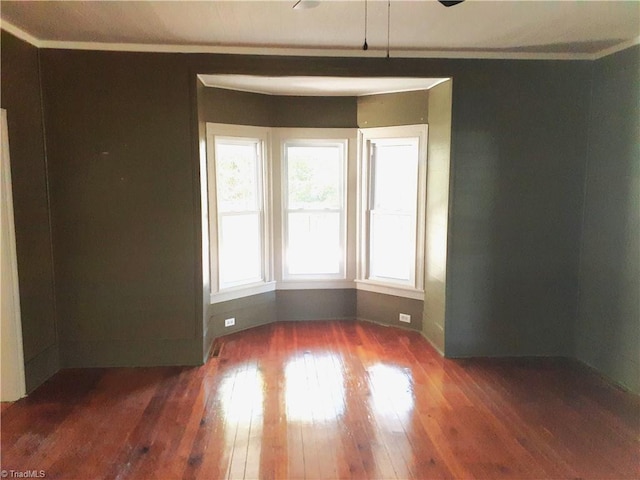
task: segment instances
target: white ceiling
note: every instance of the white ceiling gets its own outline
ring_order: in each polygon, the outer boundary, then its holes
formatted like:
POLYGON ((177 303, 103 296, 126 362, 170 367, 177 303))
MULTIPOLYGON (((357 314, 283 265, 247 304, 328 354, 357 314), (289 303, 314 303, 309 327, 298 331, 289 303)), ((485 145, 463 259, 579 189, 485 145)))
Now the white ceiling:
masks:
POLYGON ((618 46, 636 43, 640 30, 640 1, 589 1, 585 0, 527 1, 493 1, 469 0, 457 6, 445 8, 435 0, 391 0, 390 18, 387 17, 387 1, 368 0, 368 52, 361 49, 364 37, 364 0, 341 1, 323 0, 315 9, 293 10, 294 0, 240 1, 11 1, 1 0, 0 15, 6 30, 22 33, 40 47, 121 49, 171 51, 210 51, 248 53, 283 53, 316 55, 377 56, 387 54, 387 20, 390 24, 389 41, 391 56, 415 56, 553 58, 588 58, 618 46))
POLYGON ((272 95, 309 96, 358 96, 411 91, 428 89, 445 80, 440 78, 364 77, 360 78, 352 77, 288 76, 276 77, 226 74, 218 75, 198 75, 205 86, 223 88, 272 95))

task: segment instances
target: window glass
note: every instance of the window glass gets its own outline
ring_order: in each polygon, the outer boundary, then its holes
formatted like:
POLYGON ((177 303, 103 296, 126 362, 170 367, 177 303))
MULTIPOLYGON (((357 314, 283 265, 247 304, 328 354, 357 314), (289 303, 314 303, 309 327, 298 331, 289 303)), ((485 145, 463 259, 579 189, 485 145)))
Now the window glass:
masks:
POLYGON ((226 143, 222 141, 216 141, 216 167, 218 210, 224 212, 250 210, 255 210, 258 206, 258 170, 256 150, 257 146, 255 142, 241 143, 226 143))
POLYGON ((286 243, 285 250, 285 275, 335 276, 342 274, 344 267, 344 231, 343 227, 344 211, 344 146, 340 144, 326 144, 311 142, 303 145, 293 143, 285 144, 286 195, 285 232, 286 243))
POLYGON ((251 139, 216 137, 215 142, 215 170, 218 220, 217 224, 218 242, 218 273, 220 289, 258 282, 263 279, 263 220, 261 182, 261 162, 258 153, 261 146, 260 141, 251 139))
POLYGON ((417 239, 417 205, 419 154, 419 138, 374 138, 369 141, 370 156, 368 162, 368 169, 370 177, 368 197, 369 197, 367 252, 368 279, 385 282, 400 283, 410 286, 414 286, 417 239))

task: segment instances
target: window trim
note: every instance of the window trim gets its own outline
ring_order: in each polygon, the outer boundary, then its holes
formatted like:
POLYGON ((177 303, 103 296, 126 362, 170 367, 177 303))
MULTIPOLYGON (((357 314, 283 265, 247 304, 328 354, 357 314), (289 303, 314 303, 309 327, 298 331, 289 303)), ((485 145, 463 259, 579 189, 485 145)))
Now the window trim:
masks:
POLYGON ((358 219, 357 268, 356 285, 358 289, 423 300, 424 296, 424 277, 426 214, 426 186, 428 126, 424 124, 402 126, 366 128, 358 130, 358 219), (412 269, 412 282, 395 281, 391 279, 369 278, 370 260, 369 252, 370 236, 370 216, 373 190, 372 181, 372 160, 371 141, 389 139, 400 139, 403 138, 418 138, 418 159, 416 211, 416 247, 412 269))
POLYGON ((271 132, 270 128, 226 124, 206 123, 208 199, 210 282, 210 300, 211 304, 274 290, 276 285, 273 280, 272 253, 271 162, 269 153, 271 132), (262 262, 262 278, 256 281, 238 285, 232 285, 221 288, 220 275, 218 264, 220 231, 218 227, 221 214, 217 207, 216 162, 216 151, 215 146, 216 138, 238 139, 258 142, 260 146, 258 154, 259 184, 259 194, 261 202, 262 262))
POLYGON ((274 245, 279 248, 274 248, 274 275, 278 290, 333 289, 355 288, 356 266, 356 234, 357 226, 356 222, 357 186, 357 128, 317 128, 279 127, 272 129, 273 174, 274 230, 274 245), (283 191, 282 184, 283 144, 284 140, 301 140, 299 139, 315 140, 346 141, 345 162, 345 208, 346 236, 345 253, 346 257, 345 270, 345 277, 332 279, 322 278, 283 278, 283 234, 282 221, 283 191))
POLYGON ((347 273, 347 260, 348 256, 347 247, 347 194, 348 139, 344 138, 294 138, 284 137, 280 139, 281 151, 281 186, 280 191, 282 196, 281 209, 282 220, 281 224, 282 234, 281 238, 282 270, 282 281, 289 282, 324 281, 331 280, 345 280, 347 273), (341 162, 339 179, 341 204, 338 209, 301 209, 300 212, 318 213, 329 212, 338 213, 340 218, 339 223, 340 229, 339 233, 341 254, 339 269, 338 273, 332 274, 293 274, 288 272, 287 255, 289 245, 288 216, 293 210, 288 209, 288 164, 287 149, 290 146, 335 146, 340 148, 341 162))

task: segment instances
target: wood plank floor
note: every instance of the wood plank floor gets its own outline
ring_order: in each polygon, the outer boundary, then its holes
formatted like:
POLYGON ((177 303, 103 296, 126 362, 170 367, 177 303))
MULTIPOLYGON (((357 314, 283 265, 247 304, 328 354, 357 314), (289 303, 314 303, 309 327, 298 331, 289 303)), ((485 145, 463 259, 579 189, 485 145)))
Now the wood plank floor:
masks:
POLYGON ((48 479, 179 479, 396 478, 569 479, 640 478, 640 399, 613 387, 585 367, 562 360, 446 360, 439 357, 418 333, 365 323, 325 322, 278 323, 220 338, 220 355, 199 368, 90 369, 61 371, 27 398, 2 409, 1 469, 43 471, 48 479))

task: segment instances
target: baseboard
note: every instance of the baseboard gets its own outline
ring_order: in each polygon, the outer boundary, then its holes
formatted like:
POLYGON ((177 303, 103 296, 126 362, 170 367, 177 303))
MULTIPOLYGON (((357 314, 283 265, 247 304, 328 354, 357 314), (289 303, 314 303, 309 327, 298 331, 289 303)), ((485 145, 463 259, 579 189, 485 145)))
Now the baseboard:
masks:
POLYGON ((60 370, 60 362, 58 344, 53 344, 34 357, 25 362, 25 370, 26 392, 30 393, 38 387, 52 376, 60 370))

